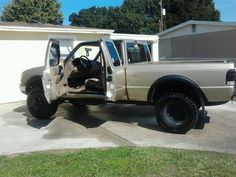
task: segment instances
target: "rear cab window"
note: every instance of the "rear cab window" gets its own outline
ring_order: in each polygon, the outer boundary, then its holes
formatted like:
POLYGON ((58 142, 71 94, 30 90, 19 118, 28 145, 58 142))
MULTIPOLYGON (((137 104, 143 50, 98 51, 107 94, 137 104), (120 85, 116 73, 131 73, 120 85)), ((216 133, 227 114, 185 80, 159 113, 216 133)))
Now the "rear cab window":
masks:
POLYGON ((151 56, 150 51, 148 45, 144 43, 132 42, 128 42, 126 43, 127 51, 127 55, 128 63, 130 64, 134 63, 149 62, 151 61, 151 56))

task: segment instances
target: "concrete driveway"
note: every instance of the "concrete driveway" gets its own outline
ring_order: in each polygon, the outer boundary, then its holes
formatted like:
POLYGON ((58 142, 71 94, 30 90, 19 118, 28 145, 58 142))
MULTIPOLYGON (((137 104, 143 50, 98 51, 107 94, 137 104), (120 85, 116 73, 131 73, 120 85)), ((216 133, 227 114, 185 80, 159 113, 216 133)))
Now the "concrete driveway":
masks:
POLYGON ((209 107, 207 109, 211 118, 210 123, 205 126, 204 130, 197 130, 193 129, 184 135, 179 135, 171 134, 160 131, 156 125, 155 116, 153 107, 149 106, 121 105, 111 104, 95 106, 90 106, 77 108, 69 104, 65 104, 61 105, 57 113, 53 119, 47 120, 38 120, 32 117, 28 112, 24 101, 15 103, 5 104, 0 105, 0 154, 7 154, 56 149, 72 149, 79 148, 102 147, 133 146, 151 146, 177 148, 191 149, 212 151, 236 153, 236 103, 233 104, 229 103, 223 106, 209 107))

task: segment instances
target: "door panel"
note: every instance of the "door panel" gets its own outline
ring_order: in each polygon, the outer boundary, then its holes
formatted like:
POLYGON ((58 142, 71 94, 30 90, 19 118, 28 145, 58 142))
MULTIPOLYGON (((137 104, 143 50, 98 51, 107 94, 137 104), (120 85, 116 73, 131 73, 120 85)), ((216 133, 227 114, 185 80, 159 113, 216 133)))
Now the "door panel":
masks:
POLYGON ((107 74, 106 72, 107 78, 107 99, 111 101, 126 100, 127 100, 126 88, 125 75, 125 69, 121 62, 120 57, 114 44, 111 40, 107 39, 102 39, 102 43, 101 44, 103 52, 105 56, 106 60, 107 74))
POLYGON ((45 68, 43 72, 42 82, 43 84, 44 93, 46 98, 49 103, 57 99, 58 97, 57 90, 57 85, 56 85, 60 78, 59 70, 59 66, 58 66, 60 59, 60 49, 59 42, 54 40, 49 40, 48 46, 45 59, 45 68))
POLYGON ((147 64, 151 61, 151 57, 149 49, 147 44, 143 42, 133 41, 135 42, 128 42, 126 43, 127 59, 127 67, 126 71, 127 83, 127 87, 129 98, 130 100, 137 101, 146 101, 147 99, 147 94, 150 87, 149 79, 151 76, 150 77, 149 64, 147 64))

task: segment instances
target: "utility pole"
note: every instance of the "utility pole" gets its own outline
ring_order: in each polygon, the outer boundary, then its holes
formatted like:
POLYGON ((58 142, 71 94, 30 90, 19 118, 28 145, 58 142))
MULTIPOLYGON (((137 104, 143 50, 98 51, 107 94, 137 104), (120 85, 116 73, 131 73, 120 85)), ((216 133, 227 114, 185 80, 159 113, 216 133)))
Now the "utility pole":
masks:
POLYGON ((159 1, 161 13, 161 18, 159 22, 159 27, 161 33, 164 29, 164 20, 163 16, 167 15, 166 14, 166 9, 163 8, 163 0, 161 0, 159 1))
POLYGON ((160 32, 164 31, 163 30, 163 1, 161 0, 159 1, 161 12, 161 18, 159 23, 160 27, 160 32))

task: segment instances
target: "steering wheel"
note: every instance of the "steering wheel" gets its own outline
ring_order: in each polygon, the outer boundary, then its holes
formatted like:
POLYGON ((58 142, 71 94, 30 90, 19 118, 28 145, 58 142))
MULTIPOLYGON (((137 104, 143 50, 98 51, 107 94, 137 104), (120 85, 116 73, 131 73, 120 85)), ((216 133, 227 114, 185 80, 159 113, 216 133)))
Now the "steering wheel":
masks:
POLYGON ((80 59, 79 57, 81 65, 84 70, 87 70, 91 68, 91 62, 87 56, 84 55, 80 56, 80 59))
POLYGON ((88 57, 87 57, 83 55, 78 58, 73 59, 72 63, 73 63, 74 66, 78 68, 79 71, 86 71, 90 69, 92 65, 91 62, 88 57))

